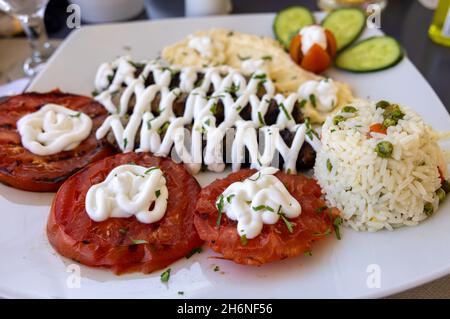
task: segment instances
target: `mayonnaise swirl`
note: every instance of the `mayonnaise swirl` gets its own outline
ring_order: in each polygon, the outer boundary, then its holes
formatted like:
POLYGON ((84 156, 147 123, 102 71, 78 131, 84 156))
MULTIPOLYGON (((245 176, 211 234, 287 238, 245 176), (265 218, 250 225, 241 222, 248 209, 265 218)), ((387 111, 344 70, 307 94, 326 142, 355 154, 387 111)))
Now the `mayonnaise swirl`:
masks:
POLYGON ((254 238, 261 233, 264 224, 273 224, 277 223, 280 217, 289 218, 297 218, 301 213, 301 207, 299 203, 288 191, 282 182, 274 175, 279 170, 272 167, 268 167, 263 169, 241 182, 236 182, 230 185, 219 197, 216 203, 217 207, 225 213, 228 218, 237 221, 237 231, 240 236, 245 236, 249 239, 254 238))
POLYGON ((295 123, 292 114, 295 103, 304 98, 298 92, 285 96, 276 93, 274 84, 263 69, 258 70, 248 77, 227 66, 200 68, 187 67, 181 68, 174 67, 170 68, 165 67, 158 61, 151 61, 142 65, 143 70, 137 76, 136 68, 129 57, 121 57, 111 63, 103 63, 98 71, 95 83, 97 91, 101 92, 96 98, 111 114, 96 133, 97 138, 103 138, 111 131, 120 147, 125 153, 133 150, 148 151, 166 157, 172 149, 192 173, 200 172, 202 162, 212 171, 220 172, 225 168, 222 151, 224 137, 228 129, 236 127, 236 137, 232 144, 232 161, 234 170, 239 169, 245 147, 250 150, 251 167, 258 168, 270 166, 271 160, 278 151, 284 159, 284 170, 295 173, 296 169, 295 164, 302 145, 306 141, 316 149, 321 145, 313 134, 306 134, 307 126, 295 123), (261 122, 268 110, 271 99, 275 99, 280 109, 276 123, 270 127, 261 122), (183 116, 176 118, 173 108, 175 100, 182 93, 187 94, 183 116), (289 148, 278 132, 285 129, 295 132, 294 142, 289 148), (261 154, 256 136, 261 127, 269 131, 261 154), (217 124, 214 109, 220 99, 224 107, 224 120, 217 124), (251 107, 251 120, 244 121, 239 112, 248 105, 251 107), (151 110, 151 103, 160 94, 159 113, 156 117, 151 110), (187 146, 184 126, 193 124, 190 139, 190 145, 187 146), (179 87, 170 90, 170 83, 176 73, 179 73, 179 87), (259 87, 264 87, 266 94, 260 98, 257 94, 259 87), (150 75, 154 81, 147 87, 145 81, 150 75), (119 99, 115 95, 122 86, 124 89, 119 99), (140 145, 135 147, 136 136, 139 132, 140 145), (206 136, 206 147, 203 153, 202 140, 206 136), (162 130, 166 131, 162 140, 160 134, 162 130), (203 73, 201 81, 197 77, 203 73), (211 86, 214 92, 208 92, 211 86))
POLYGON ((301 47, 303 55, 306 55, 313 45, 316 44, 320 46, 325 51, 327 47, 327 38, 325 33, 325 29, 319 25, 310 25, 312 26, 307 26, 301 29, 299 33, 302 37, 301 40, 302 44, 301 47))
POLYGON ((118 218, 127 218, 135 215, 137 220, 143 223, 153 223, 159 221, 165 214, 167 206, 168 192, 166 185, 166 180, 161 170, 156 167, 149 168, 137 165, 129 164, 116 167, 111 171, 103 182, 94 185, 90 187, 87 193, 85 201, 86 211, 90 218, 97 222, 103 221, 111 217, 118 218), (151 205, 155 206, 150 210, 151 205))
POLYGON ((22 145, 32 153, 42 156, 50 155, 74 149, 85 139, 89 136, 92 128, 92 121, 90 117, 84 113, 75 111, 56 104, 46 104, 37 111, 26 115, 17 121, 17 128, 21 137, 22 145))

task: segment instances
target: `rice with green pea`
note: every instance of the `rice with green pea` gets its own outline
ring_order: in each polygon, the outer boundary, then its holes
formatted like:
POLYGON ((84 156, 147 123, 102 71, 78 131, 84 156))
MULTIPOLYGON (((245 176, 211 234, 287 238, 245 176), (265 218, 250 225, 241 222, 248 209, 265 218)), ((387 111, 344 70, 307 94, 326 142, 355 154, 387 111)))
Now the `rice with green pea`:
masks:
POLYGON ((424 123, 420 116, 409 108, 392 104, 388 107, 382 103, 377 107, 375 103, 359 100, 351 104, 354 108, 349 108, 332 117, 328 117, 322 128, 322 146, 317 154, 314 173, 329 205, 341 209, 344 224, 360 231, 377 231, 385 228, 390 230, 405 225, 411 226, 417 224, 436 212, 439 204, 439 197, 443 198, 439 168, 446 178, 447 170, 442 151, 437 142, 438 136, 429 126, 424 123), (369 131, 372 124, 387 124, 386 134, 369 131))

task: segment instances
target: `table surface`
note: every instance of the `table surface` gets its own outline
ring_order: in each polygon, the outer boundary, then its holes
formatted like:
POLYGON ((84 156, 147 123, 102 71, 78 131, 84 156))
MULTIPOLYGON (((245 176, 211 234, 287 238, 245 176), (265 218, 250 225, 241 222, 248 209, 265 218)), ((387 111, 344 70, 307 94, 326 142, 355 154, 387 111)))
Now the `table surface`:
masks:
MULTIPOLYGON (((431 85, 450 112, 450 48, 437 45, 429 39, 427 32, 434 12, 425 8, 417 1, 403 0, 391 0, 381 16, 381 27, 385 33, 394 37, 403 45, 408 56, 431 85)), ((0 85, 24 76, 21 70, 22 62, 30 52, 26 40, 22 37, 12 39, 0 39, 0 85)), ((233 14, 259 12, 272 12, 277 11, 287 6, 301 4, 308 7, 312 10, 318 10, 315 0, 298 1, 288 0, 234 0, 233 14)), ((67 2, 52 0, 46 14, 46 25, 53 44, 57 46, 70 31, 65 26, 66 15, 65 10, 67 2)), ((422 286, 391 296, 391 298, 450 298, 450 275, 422 286)), ((147 6, 156 13, 174 16, 181 16, 183 11, 183 0, 174 0, 162 2, 157 0, 147 0, 147 6), (164 12, 168 7, 170 12, 164 12)), ((147 19, 147 15, 144 11, 136 20, 147 19)))

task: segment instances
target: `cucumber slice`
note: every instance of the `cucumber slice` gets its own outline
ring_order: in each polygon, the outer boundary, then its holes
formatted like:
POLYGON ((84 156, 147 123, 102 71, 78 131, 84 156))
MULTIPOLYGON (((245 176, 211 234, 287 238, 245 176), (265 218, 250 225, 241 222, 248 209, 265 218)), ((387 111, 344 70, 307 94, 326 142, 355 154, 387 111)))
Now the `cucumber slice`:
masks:
POLYGON ((376 36, 367 39, 355 44, 339 53, 336 59, 335 63, 338 68, 353 72, 370 72, 377 71, 389 68, 400 62, 403 57, 403 50, 401 46, 394 38, 387 36, 376 36))
POLYGON ((330 13, 322 22, 322 26, 332 32, 336 39, 338 51, 343 49, 349 45, 353 42, 358 38, 365 28, 366 24, 366 17, 364 13, 360 10, 355 8, 341 8, 343 9, 338 9, 330 13))
POLYGON ((277 13, 273 23, 273 29, 276 39, 282 43, 285 48, 289 48, 292 36, 305 26, 315 23, 315 20, 312 14, 307 8, 300 6, 293 6, 284 9, 277 13))

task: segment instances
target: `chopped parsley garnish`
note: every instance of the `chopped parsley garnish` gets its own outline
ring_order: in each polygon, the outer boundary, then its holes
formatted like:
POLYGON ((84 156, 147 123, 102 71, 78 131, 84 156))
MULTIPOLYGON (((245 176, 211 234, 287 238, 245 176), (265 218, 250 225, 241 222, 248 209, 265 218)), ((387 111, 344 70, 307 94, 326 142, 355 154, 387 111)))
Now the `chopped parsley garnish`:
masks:
POLYGON ((230 194, 229 197, 228 195, 226 199, 228 203, 231 203, 232 198, 235 197, 235 194, 230 194))
POLYGON ((327 159, 326 164, 326 165, 328 172, 331 172, 333 167, 332 163, 331 163, 330 159, 327 159))
POLYGON ((274 212, 274 209, 269 206, 263 205, 258 205, 260 206, 253 207, 251 208, 255 211, 266 210, 273 212, 274 212))
POLYGON ((154 170, 159 169, 159 167, 155 166, 156 167, 152 167, 148 169, 143 173, 146 174, 147 174, 154 170))
POLYGON ((160 198, 159 197, 161 194, 161 190, 156 190, 155 193, 156 198, 160 198))
POLYGON ((333 119, 333 123, 334 125, 338 125, 341 122, 343 122, 347 119, 344 116, 340 115, 336 115, 333 119))
POLYGON ((243 61, 247 60, 251 58, 251 56, 242 56, 239 54, 237 54, 238 59, 242 61, 243 61))
POLYGON ((194 255, 195 254, 200 254, 202 251, 202 247, 195 247, 197 248, 193 248, 185 257, 187 259, 188 259, 194 255))
POLYGON ((136 68, 144 68, 145 66, 145 64, 144 63, 140 63, 131 61, 128 61, 130 65, 131 65, 136 68))
POLYGON ((127 138, 124 138, 123 143, 123 147, 125 150, 128 144, 128 142, 127 138))
POLYGON ((216 265, 213 269, 213 271, 217 272, 218 271, 220 270, 220 267, 216 265))
POLYGON ((218 218, 216 222, 216 226, 220 226, 222 214, 224 203, 224 196, 221 194, 219 197, 217 203, 216 201, 216 206, 218 210, 218 218))
POLYGON ((146 125, 147 123, 147 128, 149 131, 152 127, 151 122, 153 119, 149 119, 148 121, 147 119, 146 125))
POLYGON ((91 93, 92 96, 97 97, 95 96, 99 95, 99 92, 97 90, 93 90, 91 93))
POLYGON ((306 251, 305 253, 304 251, 304 256, 312 256, 312 251, 306 251))
POLYGON ((265 124, 262 114, 259 110, 258 113, 258 118, 261 125, 264 126, 265 124))
POLYGON ((236 94, 238 91, 240 87, 240 86, 236 84, 233 82, 230 87, 225 90, 225 92, 226 92, 230 94, 236 94))
POLYGON ((171 268, 168 268, 167 270, 162 273, 160 277, 162 282, 168 282, 170 278, 171 268))
POLYGON ((299 103, 299 108, 302 108, 306 105, 307 101, 308 100, 302 99, 299 103))
POLYGON ((210 108, 210 112, 214 115, 216 115, 217 111, 217 107, 218 105, 217 103, 213 103, 211 107, 210 108))
POLYGON ((114 78, 114 75, 109 75, 108 74, 107 79, 110 84, 113 80, 114 78))
POLYGON ((253 75, 253 78, 256 79, 262 80, 266 80, 267 75, 263 73, 255 75, 253 75))
POLYGON ((243 246, 246 246, 248 244, 248 240, 245 234, 240 236, 240 241, 243 246))
POLYGON ((295 225, 295 224, 291 222, 288 220, 283 212, 281 212, 281 204, 278 209, 277 214, 279 215, 286 225, 287 229, 288 229, 289 233, 293 233, 293 229, 295 225))
POLYGON ((285 107, 283 103, 280 103, 279 106, 282 110, 288 120, 292 120, 292 117, 291 116, 285 107))
POLYGON ((144 244, 148 244, 148 241, 140 239, 131 239, 133 245, 144 244))
POLYGON ((78 112, 78 113, 71 115, 68 116, 75 118, 79 118, 81 116, 81 112, 78 112))
POLYGON ((312 128, 311 123, 309 117, 306 117, 304 121, 306 127, 306 131, 305 134, 312 140, 313 140, 313 136, 316 136, 318 139, 319 137, 316 131, 312 128))
POLYGON ((309 99, 313 107, 316 108, 316 96, 313 94, 312 93, 309 97, 309 99))
POLYGON ((157 131, 159 135, 160 135, 164 134, 167 130, 170 124, 168 121, 166 122, 159 128, 158 127, 158 131, 157 131))
POLYGON ((317 236, 323 237, 321 236, 327 236, 331 234, 331 230, 329 229, 326 230, 326 231, 322 233, 320 232, 316 232, 312 235, 317 236))
POLYGON ((272 56, 270 55, 265 55, 261 57, 262 60, 267 61, 271 61, 272 60, 272 56))
POLYGON ((329 208, 325 205, 320 207, 319 207, 315 209, 316 214, 317 213, 321 213, 329 208))
POLYGON ((343 221, 341 217, 336 217, 333 222, 334 232, 335 230, 336 238, 339 240, 341 240, 341 236, 339 226, 342 225, 343 221))
POLYGON ((257 176, 253 179, 250 177, 247 179, 251 181, 256 181, 261 177, 261 173, 259 172, 257 176))

